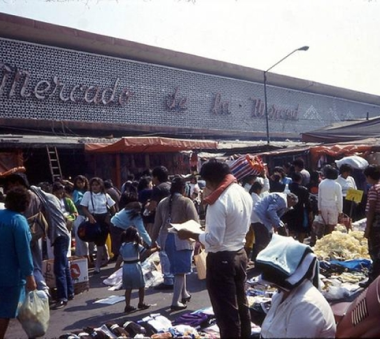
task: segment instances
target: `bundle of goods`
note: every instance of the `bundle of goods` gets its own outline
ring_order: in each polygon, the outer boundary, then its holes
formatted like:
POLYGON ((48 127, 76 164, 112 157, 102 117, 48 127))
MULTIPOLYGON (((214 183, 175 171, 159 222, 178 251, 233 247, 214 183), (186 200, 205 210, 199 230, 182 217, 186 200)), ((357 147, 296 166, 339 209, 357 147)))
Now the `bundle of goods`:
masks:
POLYGON ((256 325, 261 326, 268 311, 271 305, 271 301, 273 295, 277 289, 271 286, 263 284, 260 277, 256 276, 248 280, 247 283, 248 286, 246 292, 248 303, 250 310, 251 315, 251 319, 256 325))
POLYGON ((260 157, 247 154, 239 157, 235 160, 228 163, 232 173, 239 181, 246 176, 251 175, 260 175, 264 170, 264 165, 260 157))
MULTIPOLYGON (((360 259, 369 259, 368 250, 368 244, 363 232, 359 231, 352 231, 349 233, 343 233, 339 231, 334 231, 318 240, 317 241, 314 247, 314 252, 320 260, 331 260, 335 259, 339 260, 360 259)), ((344 230, 346 228, 343 226, 344 230)))

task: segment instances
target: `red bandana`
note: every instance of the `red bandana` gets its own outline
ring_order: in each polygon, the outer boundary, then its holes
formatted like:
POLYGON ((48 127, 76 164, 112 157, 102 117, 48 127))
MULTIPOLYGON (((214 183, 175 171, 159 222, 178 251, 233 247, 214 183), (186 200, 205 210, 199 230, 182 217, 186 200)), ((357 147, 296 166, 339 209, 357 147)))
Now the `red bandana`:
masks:
POLYGON ((233 183, 237 183, 237 179, 231 174, 228 174, 220 184, 217 189, 216 189, 208 196, 204 199, 204 202, 210 205, 214 204, 219 197, 224 191, 227 187, 233 183))

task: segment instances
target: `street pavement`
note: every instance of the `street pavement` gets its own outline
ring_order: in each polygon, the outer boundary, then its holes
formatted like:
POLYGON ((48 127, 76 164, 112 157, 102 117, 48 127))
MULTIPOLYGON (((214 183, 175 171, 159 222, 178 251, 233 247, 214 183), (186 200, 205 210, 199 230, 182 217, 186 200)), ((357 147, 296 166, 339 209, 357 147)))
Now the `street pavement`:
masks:
MULTIPOLYGON (((158 291, 150 287, 146 289, 145 298, 145 303, 152 304, 149 309, 140 311, 127 315, 123 312, 125 304, 124 301, 112 305, 93 303, 97 300, 106 298, 112 295, 124 296, 124 290, 112 291, 108 290, 109 286, 104 285, 103 281, 115 271, 114 266, 114 262, 101 269, 101 274, 93 275, 93 269, 89 269, 89 278, 90 288, 89 290, 75 296, 74 300, 68 302, 67 307, 56 310, 51 310, 49 328, 44 338, 57 338, 61 335, 73 331, 81 330, 88 326, 99 327, 107 322, 122 324, 127 321, 136 321, 148 316, 152 313, 159 313, 172 321, 184 313, 193 311, 210 306, 210 301, 206 288, 206 284, 205 280, 199 280, 196 273, 196 269, 187 277, 188 289, 192 296, 191 301, 187 304, 188 308, 182 311, 172 312, 170 310, 172 291, 158 291)), ((22 339, 27 337, 20 324, 16 319, 12 319, 8 328, 5 339, 22 339)), ((138 299, 138 290, 132 292, 131 305, 137 307, 138 299)), ((248 279, 256 274, 251 269, 248 273, 248 279)))

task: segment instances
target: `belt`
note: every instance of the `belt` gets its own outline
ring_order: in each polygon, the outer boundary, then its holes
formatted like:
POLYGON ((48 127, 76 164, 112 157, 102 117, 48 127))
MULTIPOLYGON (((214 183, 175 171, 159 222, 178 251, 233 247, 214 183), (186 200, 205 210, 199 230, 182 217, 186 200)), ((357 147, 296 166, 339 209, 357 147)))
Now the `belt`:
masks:
POLYGON ((138 259, 137 260, 125 261, 124 259, 124 263, 127 264, 137 263, 141 261, 138 259))

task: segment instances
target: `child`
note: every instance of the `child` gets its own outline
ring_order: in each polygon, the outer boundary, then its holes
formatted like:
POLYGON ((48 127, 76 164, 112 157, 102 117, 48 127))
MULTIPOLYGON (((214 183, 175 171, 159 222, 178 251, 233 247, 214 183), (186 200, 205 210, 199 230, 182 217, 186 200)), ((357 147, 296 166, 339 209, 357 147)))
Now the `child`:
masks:
POLYGON ((159 248, 155 247, 147 249, 141 245, 142 241, 136 228, 131 226, 121 233, 121 241, 120 254, 115 267, 117 270, 121 265, 122 260, 124 261, 122 274, 123 286, 125 290, 125 299, 126 305, 124 311, 126 313, 130 313, 137 310, 136 308, 130 305, 130 302, 132 289, 139 289, 139 298, 138 309, 146 309, 151 306, 144 303, 145 285, 141 264, 143 260, 153 253, 159 250, 159 248))

